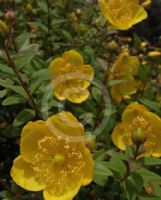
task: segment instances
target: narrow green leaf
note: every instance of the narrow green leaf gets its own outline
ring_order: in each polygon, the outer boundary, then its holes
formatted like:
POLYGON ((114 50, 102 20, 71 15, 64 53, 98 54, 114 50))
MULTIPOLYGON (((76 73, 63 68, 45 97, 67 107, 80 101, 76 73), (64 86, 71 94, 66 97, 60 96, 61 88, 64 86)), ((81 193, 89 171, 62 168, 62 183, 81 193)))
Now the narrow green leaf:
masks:
POLYGON ((35 111, 30 109, 25 109, 19 113, 16 117, 13 123, 14 126, 16 127, 24 124, 29 121, 35 117, 35 111))
POLYGON ((144 98, 139 98, 138 100, 146 106, 149 107, 149 108, 157 113, 160 113, 161 107, 161 105, 158 105, 160 104, 154 101, 149 100, 144 98))
POLYGON ((152 157, 143 157, 138 160, 139 161, 145 165, 161 165, 161 159, 152 157))
POLYGON ((23 103, 27 100, 25 99, 21 96, 17 95, 12 95, 14 96, 7 97, 7 98, 3 100, 2 105, 6 106, 18 104, 23 103))

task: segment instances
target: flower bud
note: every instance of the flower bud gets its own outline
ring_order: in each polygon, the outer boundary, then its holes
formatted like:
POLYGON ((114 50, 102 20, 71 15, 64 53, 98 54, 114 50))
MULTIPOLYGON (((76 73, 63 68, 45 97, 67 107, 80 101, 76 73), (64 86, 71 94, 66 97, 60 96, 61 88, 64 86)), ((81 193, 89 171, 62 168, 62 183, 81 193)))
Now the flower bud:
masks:
POLYGON ((107 44, 108 49, 112 50, 112 51, 117 49, 118 47, 118 45, 115 40, 113 40, 107 44))
POLYGON ((77 16, 81 16, 82 14, 82 10, 80 9, 76 9, 76 12, 75 12, 77 16))
POLYGON ((6 26, 6 22, 5 24, 1 19, 0 22, 0 34, 2 37, 6 37, 9 33, 9 29, 7 25, 6 26))
POLYGON ((98 17, 96 20, 95 18, 94 25, 97 27, 101 26, 100 25, 100 19, 98 17))
POLYGON ((152 51, 148 53, 148 55, 150 58, 154 58, 161 57, 161 52, 157 51, 152 51))
POLYGON ((7 12, 6 12, 4 16, 7 23, 11 23, 15 21, 16 17, 16 13, 13 11, 9 11, 7 12))
POLYGON ((91 151, 95 150, 97 148, 96 141, 96 137, 95 136, 90 134, 85 140, 85 146, 91 151))
POLYGON ((135 144, 140 145, 144 143, 146 139, 146 135, 143 129, 141 128, 139 128, 135 130, 132 134, 132 140, 135 144))
POLYGON ((145 9, 149 9, 151 7, 152 3, 152 1, 150 0, 145 0, 142 4, 142 5, 145 9))
POLYGON ((31 13, 33 9, 32 4, 28 3, 25 7, 26 12, 30 13, 30 11, 31 13))

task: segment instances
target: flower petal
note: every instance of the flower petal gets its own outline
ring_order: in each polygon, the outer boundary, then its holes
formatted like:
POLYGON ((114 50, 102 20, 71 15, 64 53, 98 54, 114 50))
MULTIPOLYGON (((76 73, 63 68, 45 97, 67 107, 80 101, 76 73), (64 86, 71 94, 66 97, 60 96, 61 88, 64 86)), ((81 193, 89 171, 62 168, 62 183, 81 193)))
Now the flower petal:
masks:
POLYGON ((72 102, 75 103, 81 103, 88 99, 88 98, 90 94, 88 90, 81 90, 77 88, 72 88, 68 91, 66 91, 67 93, 67 99, 72 102))
POLYGON ((127 123, 131 123, 131 121, 139 115, 141 115, 144 113, 142 112, 148 111, 146 107, 143 105, 136 102, 135 102, 131 103, 131 104, 127 106, 122 115, 122 121, 127 123))
POLYGON ((118 103, 120 103, 122 100, 122 95, 120 93, 117 85, 113 86, 112 85, 111 92, 110 90, 112 98, 118 103))
POLYGON ((52 134, 47 127, 44 121, 39 121, 41 120, 34 122, 30 122, 26 125, 24 127, 22 131, 21 139, 20 144, 20 150, 23 157, 27 162, 34 162, 34 157, 38 152, 39 154, 39 141, 46 136, 52 136, 52 134))
POLYGON ((61 112, 57 114, 52 116, 49 118, 48 119, 46 123, 47 126, 53 133, 58 135, 59 136, 65 136, 63 137, 70 136, 83 136, 84 134, 84 129, 82 124, 78 122, 78 120, 69 112, 61 112))
POLYGON ((132 9, 133 7, 132 12, 132 20, 133 18, 132 23, 133 25, 138 23, 142 21, 148 17, 148 15, 146 11, 143 6, 135 4, 132 4, 132 9))
POLYGON ((83 79, 91 81, 92 79, 93 81, 94 75, 94 69, 89 65, 84 65, 80 67, 79 66, 78 71, 79 71, 85 75, 84 77, 83 75, 83 79))
MULTIPOLYGON (((51 194, 50 189, 48 192, 47 188, 45 191, 44 189, 43 195, 45 200, 72 200, 76 195, 78 192, 81 186, 82 185, 77 185, 77 186, 71 189, 70 187, 66 190, 65 190, 66 192, 64 194, 60 195, 55 195, 51 194)), ((65 186, 68 187, 68 185, 65 186)))
POLYGON ((85 149, 85 174, 82 185, 84 186, 88 185, 92 182, 94 173, 94 163, 90 152, 86 147, 85 149))
POLYGON ((66 64, 64 59, 60 57, 55 59, 50 63, 49 67, 49 71, 52 76, 55 77, 61 74, 61 70, 65 67, 65 63, 66 64))
POLYGON ((56 83, 54 79, 52 82, 53 83, 51 83, 54 90, 54 93, 55 97, 61 101, 66 99, 65 95, 64 94, 65 87, 64 83, 54 84, 56 83))
POLYGON ((70 50, 70 51, 65 52, 62 57, 66 62, 74 65, 75 66, 82 66, 84 64, 84 60, 80 53, 78 53, 78 52, 74 50, 70 50))
POLYGON ((27 190, 34 191, 40 191, 44 189, 45 187, 45 185, 42 185, 40 184, 36 181, 34 172, 32 168, 32 165, 28 163, 24 160, 22 156, 18 156, 14 161, 13 166, 11 170, 11 176, 16 183, 18 185, 27 190))
POLYGON ((119 149, 124 150, 125 150, 126 146, 125 144, 127 143, 128 145, 128 141, 125 141, 124 134, 125 131, 127 127, 127 124, 123 123, 119 123, 121 124, 116 125, 112 133, 112 140, 113 142, 119 149))
POLYGON ((155 114, 151 112, 147 111, 148 112, 144 112, 144 118, 149 122, 147 123, 151 124, 151 131, 147 137, 147 141, 145 142, 145 146, 146 148, 146 142, 152 143, 154 144, 151 146, 147 146, 147 152, 151 152, 151 155, 155 157, 160 157, 161 155, 161 131, 160 133, 161 127, 161 118, 155 114))

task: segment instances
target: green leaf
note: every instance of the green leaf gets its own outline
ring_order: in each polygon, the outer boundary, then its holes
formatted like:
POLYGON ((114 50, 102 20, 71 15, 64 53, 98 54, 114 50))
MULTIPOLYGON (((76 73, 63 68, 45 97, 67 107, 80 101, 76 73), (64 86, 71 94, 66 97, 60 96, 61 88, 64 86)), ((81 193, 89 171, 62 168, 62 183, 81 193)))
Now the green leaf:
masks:
POLYGON ((127 158, 127 159, 133 157, 133 152, 131 146, 130 146, 126 144, 126 147, 125 154, 127 158))
POLYGON ((111 87, 118 84, 127 82, 127 80, 111 80, 109 81, 108 82, 108 87, 111 87))
POLYGON ((68 42, 72 43, 73 42, 73 38, 70 33, 65 30, 63 30, 62 33, 66 40, 68 42))
POLYGON ((35 117, 35 111, 30 109, 25 109, 19 113, 16 117, 13 123, 14 126, 16 127, 24 124, 29 121, 35 117))
POLYGON ((26 48, 26 46, 29 46, 30 40, 30 38, 34 35, 31 33, 23 33, 19 35, 16 39, 16 45, 18 48, 19 49, 22 51, 22 50, 26 48))
POLYGON ((161 165, 161 159, 152 157, 143 157, 139 159, 140 160, 137 160, 145 165, 150 165, 148 166, 153 165, 161 165))
POLYGON ((21 96, 17 95, 12 95, 14 96, 7 97, 7 98, 3 100, 2 105, 6 106, 11 105, 13 105, 23 103, 27 100, 25 99, 21 96))
POLYGON ((149 107, 149 108, 157 113, 160 113, 161 109, 161 106, 159 105, 160 104, 154 101, 149 100, 144 98, 139 98, 138 100, 146 106, 149 107))
POLYGON ((142 42, 140 37, 135 33, 133 34, 134 40, 135 45, 139 47, 141 45, 141 41, 142 42))
POLYGON ((160 197, 154 197, 149 196, 145 197, 140 197, 139 200, 160 200, 160 197))
POLYGON ((126 157, 123 153, 117 152, 113 150, 109 150, 108 152, 107 150, 107 154, 112 157, 118 159, 122 160, 126 160, 126 157))
POLYGON ((108 169, 106 163, 106 161, 95 161, 94 168, 94 182, 98 183, 97 184, 102 186, 106 183, 108 176, 112 176, 114 174, 111 172, 112 171, 108 169))
POLYGON ((29 64, 36 54, 37 56, 38 54, 39 45, 37 44, 32 44, 25 48, 25 50, 21 51, 17 54, 15 55, 13 59, 14 59, 14 62, 17 69, 22 69, 25 65, 29 64))
POLYGON ((48 12, 47 3, 45 2, 37 2, 38 5, 41 10, 42 11, 47 14, 48 12))
POLYGON ((99 150, 101 151, 97 151, 94 155, 93 153, 93 159, 97 161, 102 161, 104 158, 106 154, 106 151, 104 150, 99 150))
POLYGON ((6 96, 7 95, 7 91, 9 90, 5 89, 4 90, 0 90, 0 98, 2 98, 6 96))
POLYGON ((127 170, 125 165, 123 161, 119 159, 113 158, 112 157, 108 163, 107 161, 107 167, 111 170, 117 173, 121 176, 125 175, 127 170))
POLYGON ((149 182, 154 180, 158 180, 161 181, 161 176, 160 176, 157 174, 151 171, 144 168, 141 168, 137 170, 136 173, 140 174, 144 179, 144 180, 149 182))
POLYGON ((0 63, 0 70, 5 73, 13 75, 14 73, 11 67, 8 67, 7 65, 0 63))
POLYGON ((102 91, 97 87, 93 87, 92 90, 92 95, 93 97, 97 102, 100 101, 102 95, 102 91))

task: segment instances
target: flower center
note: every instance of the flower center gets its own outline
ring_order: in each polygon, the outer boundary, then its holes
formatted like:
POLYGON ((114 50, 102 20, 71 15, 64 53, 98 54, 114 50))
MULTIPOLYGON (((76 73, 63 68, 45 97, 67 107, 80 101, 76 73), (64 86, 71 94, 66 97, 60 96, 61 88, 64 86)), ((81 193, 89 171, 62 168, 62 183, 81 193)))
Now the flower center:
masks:
POLYGON ((59 165, 63 165, 65 160, 64 156, 61 154, 55 154, 53 158, 53 162, 59 165))

